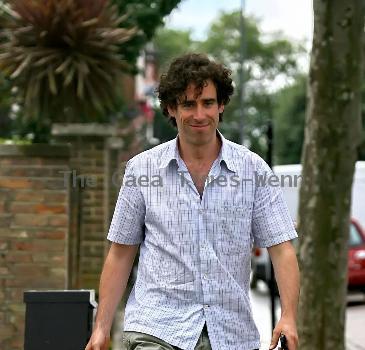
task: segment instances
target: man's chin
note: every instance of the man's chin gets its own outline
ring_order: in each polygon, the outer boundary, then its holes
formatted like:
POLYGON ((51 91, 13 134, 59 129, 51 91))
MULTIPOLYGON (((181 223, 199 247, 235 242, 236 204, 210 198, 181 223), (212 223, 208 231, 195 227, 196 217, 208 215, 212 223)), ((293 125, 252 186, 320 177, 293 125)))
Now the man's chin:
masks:
POLYGON ((198 132, 200 133, 195 133, 195 135, 190 135, 189 139, 188 137, 189 143, 199 146, 197 145, 203 145, 208 144, 211 140, 211 135, 208 134, 204 132, 198 132))

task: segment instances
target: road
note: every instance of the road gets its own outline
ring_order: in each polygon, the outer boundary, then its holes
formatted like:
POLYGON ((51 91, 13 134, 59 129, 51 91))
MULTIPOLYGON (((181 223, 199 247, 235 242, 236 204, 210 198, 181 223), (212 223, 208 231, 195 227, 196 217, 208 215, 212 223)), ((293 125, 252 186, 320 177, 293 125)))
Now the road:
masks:
MULTIPOLYGON (((349 295, 346 317, 346 350, 365 350, 365 334, 364 330, 365 312, 365 295, 357 294, 349 295)), ((271 338, 271 327, 270 304, 269 294, 265 285, 259 282, 257 290, 251 291, 251 296, 253 315, 260 332, 262 345, 260 350, 268 350, 271 338)), ((280 306, 278 300, 276 313, 278 318, 280 314, 280 306)))

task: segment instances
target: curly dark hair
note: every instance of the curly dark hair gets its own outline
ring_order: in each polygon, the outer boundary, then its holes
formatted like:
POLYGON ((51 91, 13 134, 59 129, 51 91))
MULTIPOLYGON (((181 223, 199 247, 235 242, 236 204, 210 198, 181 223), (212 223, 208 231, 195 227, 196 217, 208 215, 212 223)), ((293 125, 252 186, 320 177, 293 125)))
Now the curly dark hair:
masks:
MULTIPOLYGON (((171 123, 176 127, 176 121, 168 114, 168 107, 177 109, 178 100, 185 92, 189 84, 193 83, 196 87, 196 93, 198 97, 206 84, 207 80, 212 80, 217 90, 217 101, 219 105, 225 105, 229 103, 232 94, 234 90, 231 77, 231 71, 222 65, 210 60, 205 54, 189 53, 175 59, 171 64, 166 74, 161 74, 160 83, 156 91, 157 92, 163 114, 168 117, 171 123)), ((221 122, 223 112, 218 117, 221 122)))

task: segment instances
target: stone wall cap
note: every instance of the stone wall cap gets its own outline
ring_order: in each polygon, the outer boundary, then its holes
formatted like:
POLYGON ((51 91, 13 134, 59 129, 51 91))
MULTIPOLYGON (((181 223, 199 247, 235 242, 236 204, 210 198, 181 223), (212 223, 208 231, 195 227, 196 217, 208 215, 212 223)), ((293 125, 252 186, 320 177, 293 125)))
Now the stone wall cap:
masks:
POLYGON ((32 157, 41 157, 64 158, 69 158, 71 153, 71 149, 69 144, 40 144, 18 145, 12 145, 0 144, 0 156, 17 157, 25 157, 23 156, 32 157))
POLYGON ((118 134, 118 127, 110 124, 92 123, 69 123, 65 124, 57 123, 52 125, 52 135, 55 136, 109 136, 118 134))

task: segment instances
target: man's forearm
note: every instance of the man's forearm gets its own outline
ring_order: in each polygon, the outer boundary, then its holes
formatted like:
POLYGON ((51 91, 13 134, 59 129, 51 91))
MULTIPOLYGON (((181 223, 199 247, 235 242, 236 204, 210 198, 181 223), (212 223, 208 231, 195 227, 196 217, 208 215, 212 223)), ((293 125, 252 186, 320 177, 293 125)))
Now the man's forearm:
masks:
POLYGON ((274 349, 277 345, 280 335, 284 334, 287 340, 288 349, 292 350, 296 350, 298 346, 298 337, 296 324, 297 310, 299 295, 299 270, 295 250, 290 242, 285 242, 268 248, 269 253, 274 267, 275 275, 280 293, 281 307, 281 316, 280 320, 274 328, 271 342, 270 349, 274 349))
POLYGON ((279 290, 282 310, 282 316, 291 318, 294 320, 296 319, 299 294, 299 270, 295 251, 290 242, 286 242, 280 245, 268 248, 273 264, 276 278, 279 290))
POLYGON ((138 248, 138 245, 131 246, 115 244, 112 244, 104 265, 100 280, 99 295, 99 304, 96 319, 95 328, 101 328, 104 332, 109 333, 111 328, 115 312, 118 304, 126 288, 128 280, 138 248))

